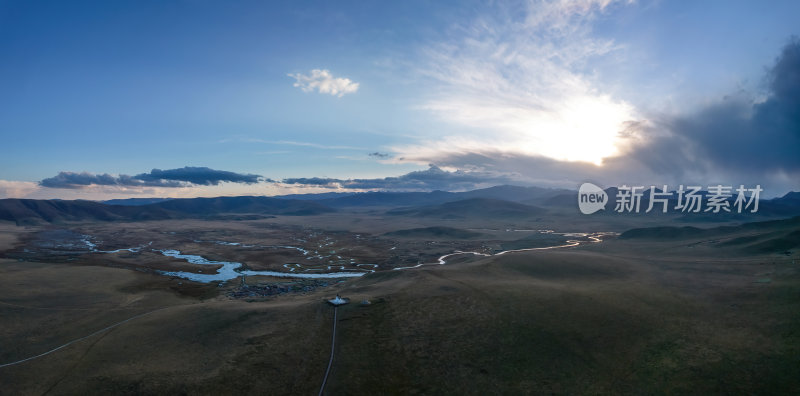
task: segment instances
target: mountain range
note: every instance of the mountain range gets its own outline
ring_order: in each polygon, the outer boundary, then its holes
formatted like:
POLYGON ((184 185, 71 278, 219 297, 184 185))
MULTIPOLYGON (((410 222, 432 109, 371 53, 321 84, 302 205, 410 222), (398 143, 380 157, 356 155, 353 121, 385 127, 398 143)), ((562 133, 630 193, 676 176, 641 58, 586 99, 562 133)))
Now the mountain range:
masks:
MULTIPOLYGON (((577 212, 578 193, 572 190, 504 185, 463 192, 434 191, 430 192, 381 192, 302 194, 273 197, 250 196, 205 198, 135 198, 100 202, 81 200, 70 201, 62 200, 0 199, 0 219, 21 224, 55 223, 73 221, 127 221, 196 218, 228 218, 249 219, 275 215, 301 216, 364 208, 383 210, 387 215, 441 218, 485 217, 500 218, 529 218, 551 212, 571 214, 577 212)), ((800 214, 800 192, 790 192, 782 197, 760 201, 758 215, 765 217, 788 217, 800 214)), ((689 221, 735 220, 744 215, 735 213, 698 213, 686 214, 676 213, 689 221)), ((614 208, 617 189, 612 187, 605 190, 608 196, 607 209, 591 216, 615 215, 614 208)), ((645 192, 641 204, 642 212, 647 208, 649 201, 645 192)), ((674 197, 669 201, 670 209, 677 203, 674 197)))

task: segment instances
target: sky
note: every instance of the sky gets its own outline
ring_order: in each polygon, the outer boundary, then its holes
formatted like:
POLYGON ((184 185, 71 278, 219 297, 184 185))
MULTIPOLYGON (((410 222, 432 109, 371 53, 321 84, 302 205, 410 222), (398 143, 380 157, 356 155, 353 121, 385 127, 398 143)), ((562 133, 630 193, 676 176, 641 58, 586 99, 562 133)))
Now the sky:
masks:
POLYGON ((308 192, 384 190, 402 191, 465 190, 503 184, 577 189, 586 180, 605 187, 621 185, 761 185, 769 197, 800 190, 800 42, 797 38, 800 1, 614 1, 610 0, 538 1, 178 1, 0 1, 0 198, 93 199, 243 195, 275 195, 308 192))

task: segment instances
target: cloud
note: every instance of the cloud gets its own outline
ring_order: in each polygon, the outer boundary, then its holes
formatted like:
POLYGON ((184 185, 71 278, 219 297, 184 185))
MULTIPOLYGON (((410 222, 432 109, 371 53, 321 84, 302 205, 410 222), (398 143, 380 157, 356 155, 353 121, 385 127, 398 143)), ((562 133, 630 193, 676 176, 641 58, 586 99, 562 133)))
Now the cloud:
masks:
POLYGON ((570 34, 580 30, 585 20, 593 18, 597 12, 601 12, 612 4, 621 2, 630 3, 634 1, 600 0, 557 0, 553 1, 530 1, 527 6, 534 10, 526 15, 525 24, 530 27, 543 27, 560 35, 570 34))
POLYGON ((777 172, 800 173, 800 41, 793 37, 785 46, 767 74, 769 92, 765 101, 759 102, 742 93, 731 96, 689 115, 674 117, 665 121, 665 127, 674 133, 676 138, 687 142, 697 155, 716 165, 735 171, 758 172, 762 173, 777 172))
POLYGON ((411 172, 407 174, 395 177, 364 179, 304 178, 293 178, 281 180, 284 184, 346 189, 365 190, 414 191, 447 190, 447 191, 468 190, 502 184, 512 184, 519 181, 509 174, 496 174, 489 172, 475 172, 458 170, 449 172, 431 164, 427 170, 411 172))
POLYGON ((418 162, 427 161, 443 166, 461 169, 472 169, 495 174, 519 174, 521 182, 543 186, 574 187, 585 181, 594 181, 607 186, 624 184, 635 185, 673 185, 693 183, 703 185, 722 183, 733 185, 744 184, 752 186, 760 183, 771 195, 780 195, 787 191, 800 189, 800 64, 800 42, 794 37, 783 49, 766 76, 769 91, 765 100, 756 100, 741 92, 718 100, 689 114, 651 116, 651 121, 628 122, 620 132, 620 154, 605 159, 602 166, 584 162, 566 162, 545 157, 491 148, 462 148, 445 152, 430 150, 407 154, 399 160, 418 162))
POLYGON ((28 196, 36 191, 40 188, 38 184, 34 182, 0 180, 0 198, 23 198, 28 196))
POLYGON ((252 141, 281 145, 286 145, 306 147, 310 147, 319 149, 334 150, 362 150, 363 148, 353 146, 339 145, 331 145, 315 143, 308 142, 288 141, 285 140, 277 141, 259 140, 255 139, 252 141))
POLYGON ((356 92, 359 88, 359 84, 347 78, 335 78, 327 69, 313 69, 309 74, 305 75, 300 73, 288 74, 288 76, 295 78, 296 82, 292 86, 300 88, 305 92, 312 92, 316 90, 320 93, 341 97, 347 94, 356 92))
POLYGON ((176 169, 166 170, 154 169, 149 173, 139 174, 133 178, 144 181, 175 181, 186 182, 197 185, 217 185, 222 182, 251 184, 258 183, 261 176, 253 174, 243 174, 227 171, 216 170, 205 167, 186 167, 176 169))
POLYGON ((228 143, 233 141, 237 141, 251 143, 259 143, 275 145, 283 145, 305 147, 328 150, 366 150, 366 148, 353 146, 325 144, 299 141, 277 140, 272 140, 253 138, 245 138, 243 139, 223 139, 218 142, 223 143, 228 143))
POLYGON ((690 184, 710 185, 720 183, 735 185, 744 184, 752 186, 760 184, 773 196, 800 189, 800 71, 800 42, 793 37, 766 73, 768 91, 766 99, 758 100, 742 92, 722 98, 690 113, 673 115, 655 114, 644 120, 625 122, 618 131, 618 154, 604 158, 602 165, 584 161, 563 161, 501 145, 479 145, 472 141, 454 138, 406 150, 400 149, 396 162, 432 163, 440 167, 459 169, 513 179, 520 184, 572 188, 587 180, 606 186, 625 184, 631 185, 690 184))
POLYGON ((196 185, 211 186, 225 182, 251 184, 258 183, 262 176, 250 174, 241 174, 233 172, 216 170, 205 167, 186 167, 176 169, 166 170, 154 169, 148 173, 143 173, 135 176, 123 175, 116 176, 108 174, 94 174, 86 172, 60 172, 56 176, 39 181, 40 186, 50 188, 78 189, 93 186, 147 187, 165 187, 172 188, 196 185))
POLYGON ((624 101, 602 92, 598 87, 603 86, 586 66, 601 57, 614 57, 625 51, 623 45, 590 36, 592 20, 618 3, 614 1, 534 2, 523 12, 500 12, 498 19, 487 16, 455 31, 464 37, 432 46, 427 53, 428 62, 418 71, 433 80, 435 90, 421 107, 455 126, 458 133, 445 132, 410 144, 391 147, 396 163, 410 162, 496 175, 510 175, 520 183, 574 188, 586 180, 608 185, 625 183, 656 184, 704 183, 761 184, 776 194, 800 187, 800 41, 791 38, 766 74, 767 95, 739 92, 679 114, 645 113, 624 101))
POLYGON ((591 72, 585 72, 586 64, 593 59, 612 55, 621 48, 612 41, 591 37, 591 21, 615 2, 610 0, 588 1, 532 1, 522 10, 501 10, 492 17, 490 13, 454 31, 450 39, 431 46, 424 53, 426 60, 417 71, 433 81, 433 94, 419 107, 458 127, 458 136, 440 136, 417 145, 397 148, 405 153, 411 153, 426 147, 446 152, 454 141, 462 148, 489 148, 531 155, 541 155, 561 160, 601 162, 603 158, 616 154, 617 133, 623 124, 639 118, 633 106, 600 91, 593 81, 591 72))
POLYGON ((390 157, 390 154, 386 153, 377 152, 373 152, 368 154, 371 158, 372 157, 380 159, 386 159, 390 157))
POLYGON ((56 176, 44 179, 39 182, 39 186, 50 188, 64 188, 73 189, 82 188, 95 185, 100 186, 133 186, 174 187, 183 187, 182 183, 174 181, 163 180, 155 180, 145 181, 126 175, 115 176, 108 174, 94 174, 86 172, 78 172, 61 171, 56 176))
POLYGON ((652 171, 632 157, 617 157, 601 166, 586 162, 559 161, 548 157, 486 149, 477 151, 450 153, 437 159, 436 164, 443 167, 458 169, 467 174, 487 176, 484 180, 499 184, 507 184, 576 189, 583 182, 590 181, 600 185, 638 184, 645 185, 664 183, 670 183, 677 179, 665 179, 662 175, 652 171), (496 183, 503 179, 507 180, 502 183, 496 183))
POLYGON ((777 192, 800 188, 800 98, 800 41, 793 37, 781 50, 780 54, 765 75, 767 94, 764 100, 745 92, 736 92, 686 114, 652 115, 649 122, 630 123, 620 134, 620 155, 605 160, 604 167, 610 172, 619 172, 622 167, 638 168, 642 174, 650 174, 661 179, 723 181, 733 184, 744 183, 760 183, 777 192))

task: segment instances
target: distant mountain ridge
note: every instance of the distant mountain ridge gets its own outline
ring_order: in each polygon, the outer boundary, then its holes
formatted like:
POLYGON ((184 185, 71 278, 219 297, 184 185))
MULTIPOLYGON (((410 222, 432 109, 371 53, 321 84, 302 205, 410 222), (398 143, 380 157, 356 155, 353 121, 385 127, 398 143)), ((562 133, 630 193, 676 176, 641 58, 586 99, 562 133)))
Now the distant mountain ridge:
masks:
POLYGON ((503 217, 541 213, 541 209, 519 203, 519 201, 543 199, 566 192, 570 190, 505 185, 464 192, 389 192, 298 194, 276 197, 255 197, 251 196, 204 198, 137 198, 112 200, 101 202, 78 200, 71 201, 63 200, 0 199, 0 219, 21 224, 53 223, 73 221, 125 221, 191 218, 210 218, 224 214, 292 215, 299 216, 333 212, 338 208, 375 207, 397 208, 420 207, 418 214, 422 216, 462 216, 466 214, 503 217), (440 208, 435 206, 460 201, 464 202, 445 205, 440 208))
MULTIPOLYGON (((492 198, 524 203, 528 200, 538 201, 570 192, 570 190, 535 187, 526 187, 507 185, 501 185, 492 187, 462 192, 450 192, 438 190, 427 192, 385 192, 381 191, 365 192, 332 192, 301 194, 294 194, 275 196, 270 198, 312 201, 335 208, 376 206, 374 207, 430 205, 472 198, 492 198)), ((118 205, 135 206, 171 200, 173 198, 157 198, 141 198, 119 199, 103 201, 103 203, 118 205)))
MULTIPOLYGON (((727 200, 731 212, 709 213, 705 212, 707 199, 711 195, 708 191, 702 190, 695 193, 702 197, 703 205, 700 212, 682 212, 674 209, 678 202, 678 195, 676 191, 668 191, 672 194, 667 198, 668 213, 683 215, 682 220, 693 222, 719 221, 723 216, 728 220, 746 220, 751 214, 751 208, 743 209, 742 214, 738 213, 734 204, 737 196, 735 189, 727 200)), ((793 216, 800 215, 800 192, 789 192, 783 196, 770 199, 759 199, 759 210, 754 214, 762 216, 793 216)), ((523 203, 533 204, 548 208, 577 208, 578 192, 566 190, 566 192, 546 199, 540 202, 523 201, 523 203)), ((600 216, 614 214, 619 190, 616 186, 604 189, 607 195, 605 210, 595 213, 600 216)), ((643 214, 650 206, 650 186, 641 192, 638 214, 643 214)), ((651 212, 652 216, 661 213, 663 204, 656 202, 651 212)), ((661 193, 661 189, 655 188, 655 193, 661 193)))
POLYGON ((138 206, 151 204, 166 201, 174 198, 155 198, 136 198, 120 199, 116 199, 101 201, 102 203, 110 205, 133 206, 138 206))
POLYGON ((264 197, 219 197, 215 198, 196 198, 174 199, 150 204, 130 206, 104 204, 99 202, 78 200, 74 201, 51 200, 11 199, 0 199, 0 220, 12 221, 19 225, 25 224, 54 223, 72 221, 123 221, 156 220, 191 218, 201 218, 224 214, 232 214, 292 215, 299 216, 332 212, 336 210, 315 202, 264 197))
POLYGON ((536 187, 525 187, 506 185, 502 185, 487 188, 462 192, 448 192, 439 190, 428 192, 372 192, 356 193, 348 196, 319 200, 320 203, 337 208, 371 206, 381 206, 386 207, 434 205, 449 202, 474 198, 482 198, 497 199, 514 202, 520 202, 532 200, 540 200, 566 193, 570 191, 565 189, 555 189, 536 187))
MULTIPOLYGON (((0 200, 0 219, 21 224, 29 224, 74 221, 123 221, 196 218, 256 219, 268 215, 312 215, 353 208, 374 208, 384 210, 390 215, 405 215, 441 218, 486 217, 509 218, 538 216, 550 210, 578 214, 576 190, 501 185, 493 187, 463 192, 434 191, 430 192, 335 192, 316 194, 297 194, 275 197, 251 196, 204 198, 135 198, 104 201, 7 199, 0 200)), ((762 217, 787 217, 800 215, 800 192, 790 192, 781 197, 760 201, 758 215, 762 217)), ((752 214, 722 213, 698 213, 684 214, 673 210, 677 199, 671 198, 669 212, 682 217, 682 221, 696 222, 752 219, 752 214)), ((612 187, 605 190, 608 195, 606 210, 594 214, 602 216, 614 215, 617 188, 612 187)), ((643 195, 639 212, 644 212, 649 204, 647 194, 643 195)), ((653 215, 660 215, 660 204, 656 206, 653 215)))

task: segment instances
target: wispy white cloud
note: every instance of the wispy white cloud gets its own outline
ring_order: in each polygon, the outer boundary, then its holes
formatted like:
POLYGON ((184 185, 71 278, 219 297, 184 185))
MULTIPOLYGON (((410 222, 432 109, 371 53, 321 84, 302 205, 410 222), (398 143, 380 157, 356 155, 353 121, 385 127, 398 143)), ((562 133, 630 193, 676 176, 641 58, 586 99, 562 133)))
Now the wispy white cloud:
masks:
POLYGON ((35 182, 0 180, 0 199, 13 198, 36 199, 61 199, 72 200, 76 199, 89 200, 106 200, 118 198, 147 197, 181 198, 231 196, 267 196, 302 193, 314 193, 331 191, 329 187, 315 186, 285 185, 280 183, 268 182, 252 184, 230 183, 222 183, 218 185, 195 185, 174 188, 166 187, 137 187, 118 185, 90 185, 80 189, 56 189, 43 187, 35 182))
MULTIPOLYGON (((224 139, 221 139, 216 142, 221 143, 233 143, 237 142, 269 144, 274 145, 282 145, 306 147, 329 150, 368 150, 368 148, 355 146, 343 145, 331 145, 319 143, 285 140, 275 140, 255 138, 228 138, 224 139)), ((280 153, 286 152, 285 150, 280 153)))
MULTIPOLYGON (((566 66, 583 63, 581 56, 568 55, 555 62, 534 59, 527 63, 501 62, 488 57, 484 61, 473 56, 477 51, 452 50, 442 56, 463 60, 461 64, 442 62, 441 73, 434 76, 446 90, 426 104, 426 108, 463 127, 477 126, 477 132, 437 137, 411 145, 391 147, 396 154, 392 162, 434 163, 438 166, 476 172, 515 173, 523 176, 526 182, 541 185, 576 186, 587 179, 609 185, 642 184, 712 183, 762 185, 770 195, 797 189, 800 171, 798 126, 797 100, 800 89, 800 42, 791 38, 764 77, 769 84, 768 96, 760 98, 738 91, 688 112, 639 115, 633 106, 601 93, 592 85, 592 77, 566 66), (562 161, 571 158, 550 150, 550 144, 585 161, 562 161), (602 154, 602 165, 586 154, 602 154), (583 127, 591 135, 585 135, 569 126, 583 127), (534 70, 550 70, 543 76, 535 75, 534 70), (510 64, 527 73, 517 73, 517 68, 506 69, 510 64), (543 126, 543 135, 535 129, 543 126), (519 65, 536 65, 530 69, 519 65), (535 87, 530 93, 525 87, 535 87)), ((604 47, 613 49, 615 44, 582 45, 570 53, 579 54, 582 48, 586 59, 605 53, 595 49, 604 47)), ((497 29, 481 25, 479 31, 490 31, 493 38, 497 29)), ((583 32, 577 39, 596 42, 583 32)), ((569 37, 575 34, 575 26, 568 26, 569 37)), ((559 29, 547 37, 560 37, 559 29)), ((508 51, 499 47, 498 52, 508 51)))
POLYGON ((301 146, 305 147, 309 147, 321 149, 349 150, 363 150, 364 148, 352 146, 342 145, 328 145, 316 143, 306 142, 280 140, 278 141, 263 141, 264 143, 268 143, 282 145, 301 146))
POLYGON ((358 92, 359 83, 353 81, 348 78, 334 77, 327 69, 312 69, 309 74, 293 73, 288 74, 288 76, 295 78, 296 82, 292 86, 300 88, 305 92, 312 92, 316 90, 320 93, 341 97, 347 94, 358 92))
POLYGON ((40 187, 37 182, 18 181, 0 180, 0 199, 5 198, 25 198, 37 191, 40 187))
MULTIPOLYGON (((627 121, 638 119, 635 108, 626 102, 599 91, 592 81, 593 76, 585 71, 592 58, 609 56, 621 48, 612 41, 591 36, 591 22, 599 14, 605 12, 616 1, 610 0, 586 0, 582 1, 536 1, 528 3, 522 12, 518 10, 499 10, 492 16, 484 16, 469 25, 457 27, 449 40, 430 46, 425 52, 427 60, 419 71, 436 82, 435 91, 420 107, 461 128, 457 136, 440 136, 420 144, 395 148, 403 158, 419 157, 422 152, 442 152, 489 148, 531 155, 543 155, 555 159, 598 163, 617 152, 617 135, 627 121)), ((416 158, 422 163, 432 158, 416 158)))
POLYGON ((254 138, 241 138, 239 139, 224 139, 219 141, 219 143, 241 142, 270 144, 275 145, 282 145, 306 147, 329 150, 367 150, 367 148, 354 146, 342 145, 330 145, 318 143, 283 140, 273 140, 254 138))

